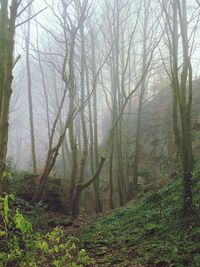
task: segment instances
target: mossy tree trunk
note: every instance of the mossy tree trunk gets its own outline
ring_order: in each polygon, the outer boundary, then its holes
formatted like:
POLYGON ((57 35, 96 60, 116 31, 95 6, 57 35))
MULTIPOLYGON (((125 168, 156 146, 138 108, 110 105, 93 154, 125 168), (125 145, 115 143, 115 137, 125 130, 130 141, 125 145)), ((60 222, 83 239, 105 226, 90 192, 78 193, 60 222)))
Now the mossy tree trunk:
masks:
POLYGON ((12 73, 14 65, 13 58, 14 45, 15 25, 16 20, 17 16, 18 2, 19 1, 13 0, 10 5, 10 11, 8 11, 9 7, 9 4, 7 0, 1 0, 0 3, 0 195, 5 191, 4 188, 3 174, 5 169, 7 149, 8 138, 9 118, 9 114, 10 100, 12 92, 11 86, 13 78, 12 73))
POLYGON ((192 70, 189 47, 189 43, 192 37, 188 38, 187 6, 186 0, 172 0, 168 10, 163 2, 163 8, 167 25, 167 36, 170 43, 169 48, 171 67, 169 74, 171 80, 171 84, 173 100, 173 126, 175 142, 177 146, 177 150, 182 163, 183 173, 183 182, 184 186, 183 191, 183 212, 185 216, 190 215, 193 209, 192 202, 192 168, 193 164, 191 130, 191 118, 192 96, 192 70), (179 54, 179 49, 181 49, 183 53, 182 64, 178 65, 180 55, 179 54), (170 8, 172 13, 172 21, 168 20, 169 16, 170 8))

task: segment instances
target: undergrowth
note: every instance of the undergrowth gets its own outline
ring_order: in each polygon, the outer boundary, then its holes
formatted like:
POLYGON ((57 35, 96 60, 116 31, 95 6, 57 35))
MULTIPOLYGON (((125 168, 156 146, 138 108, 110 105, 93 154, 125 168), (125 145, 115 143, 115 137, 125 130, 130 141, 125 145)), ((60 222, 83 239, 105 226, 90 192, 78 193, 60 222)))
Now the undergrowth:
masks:
POLYGON ((41 266, 70 267, 74 267, 93 266, 93 261, 89 258, 84 249, 80 249, 79 239, 72 236, 65 236, 64 232, 62 227, 55 227, 52 231, 45 233, 34 232, 31 222, 25 218, 21 211, 17 208, 10 208, 10 203, 15 201, 13 195, 8 195, 0 198, 0 267, 37 267, 41 266))
POLYGON ((178 175, 164 187, 152 193, 147 193, 138 200, 116 210, 112 213, 90 225, 81 232, 80 239, 66 235, 65 231, 63 227, 57 227, 51 231, 47 232, 36 232, 32 226, 44 223, 35 219, 33 223, 27 219, 27 215, 31 220, 36 217, 37 210, 41 211, 45 208, 39 205, 36 210, 32 211, 32 208, 24 206, 23 202, 16 201, 12 195, 8 195, 0 199, 0 267, 14 266, 25 267, 36 267, 51 266, 60 267, 109 266, 113 267, 118 266, 137 267, 141 266, 154 267, 182 267, 187 266, 196 267, 200 267, 200 160, 195 165, 193 173, 193 200, 195 213, 188 218, 184 218, 181 211, 182 207, 182 174, 178 175))
POLYGON ((158 266, 162 267, 167 266, 181 267, 185 266, 200 267, 200 162, 196 162, 193 174, 193 186, 195 214, 188 218, 183 218, 181 213, 182 201, 182 176, 178 175, 173 181, 163 188, 156 192, 146 195, 137 202, 131 203, 125 207, 117 209, 115 212, 101 219, 84 229, 81 235, 81 239, 83 246, 87 248, 88 253, 95 257, 97 264, 94 266, 134 266, 131 264, 136 264, 136 266, 150 266, 154 267, 158 266))

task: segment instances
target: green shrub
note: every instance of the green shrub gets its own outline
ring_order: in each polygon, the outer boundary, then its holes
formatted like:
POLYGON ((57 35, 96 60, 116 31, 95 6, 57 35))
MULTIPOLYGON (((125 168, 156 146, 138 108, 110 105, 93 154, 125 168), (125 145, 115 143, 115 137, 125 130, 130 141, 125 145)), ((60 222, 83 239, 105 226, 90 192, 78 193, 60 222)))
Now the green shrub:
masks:
POLYGON ((79 239, 70 236, 65 238, 65 233, 61 227, 57 227, 50 232, 44 234, 38 233, 33 231, 32 225, 17 208, 14 210, 9 209, 9 202, 14 201, 14 197, 11 195, 7 195, 0 198, 0 266, 14 266, 25 267, 49 266, 56 266, 54 267, 62 266, 73 267, 92 266, 93 262, 87 255, 85 251, 80 249, 79 239))
POLYGON ((200 256, 198 255, 199 256, 195 256, 193 262, 192 266, 195 267, 199 267, 200 265, 200 256))

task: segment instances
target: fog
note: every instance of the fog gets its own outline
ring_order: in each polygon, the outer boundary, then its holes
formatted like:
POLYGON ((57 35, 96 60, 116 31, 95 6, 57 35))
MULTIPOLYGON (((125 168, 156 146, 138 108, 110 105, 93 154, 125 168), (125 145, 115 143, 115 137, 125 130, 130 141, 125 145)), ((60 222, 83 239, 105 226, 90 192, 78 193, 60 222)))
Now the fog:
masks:
POLYGON ((200 266, 200 233, 199 229, 200 197, 200 0, 0 0, 0 266, 164 266, 200 266))
MULTIPOLYGON (((15 58, 20 54, 20 58, 14 69, 13 91, 10 109, 10 125, 8 155, 16 164, 18 169, 33 169, 33 136, 31 139, 30 118, 30 112, 28 96, 28 85, 30 86, 33 117, 35 155, 38 169, 44 168, 49 147, 49 138, 55 126, 52 141, 54 146, 58 141, 69 113, 69 103, 73 102, 74 109, 79 110, 73 120, 73 125, 71 129, 71 142, 69 127, 66 131, 65 140, 60 147, 57 161, 64 161, 71 162, 73 157, 72 146, 76 144, 79 155, 79 165, 85 145, 87 152, 86 166, 94 155, 93 149, 104 146, 115 119, 121 112, 123 113, 118 126, 120 140, 130 139, 132 135, 131 130, 137 125, 131 125, 137 114, 139 94, 144 86, 144 96, 142 101, 146 103, 152 100, 159 93, 169 88, 170 80, 167 73, 170 69, 170 56, 166 43, 168 38, 166 25, 160 1, 116 1, 112 0, 92 1, 69 1, 49 0, 43 1, 35 0, 18 19, 18 24, 28 20, 16 29, 15 42, 15 58), (26 52, 29 60, 31 85, 28 84, 26 52), (26 43, 28 32, 30 26, 30 38, 28 48, 26 43), (132 90, 134 90, 123 110, 123 105, 132 90), (60 112, 59 110, 65 89, 66 93, 60 112), (129 120, 128 129, 123 128, 129 120), (56 126, 54 124, 57 116, 56 126)), ((191 39, 190 45, 194 78, 199 76, 199 32, 193 28, 199 28, 199 15, 194 0, 194 5, 188 5, 189 35, 191 39)), ((129 152, 127 148, 123 148, 124 157, 130 158, 133 152, 129 152)), ((179 64, 182 65, 182 56, 181 39, 180 41, 179 64)), ((120 142, 117 146, 125 147, 120 142)))

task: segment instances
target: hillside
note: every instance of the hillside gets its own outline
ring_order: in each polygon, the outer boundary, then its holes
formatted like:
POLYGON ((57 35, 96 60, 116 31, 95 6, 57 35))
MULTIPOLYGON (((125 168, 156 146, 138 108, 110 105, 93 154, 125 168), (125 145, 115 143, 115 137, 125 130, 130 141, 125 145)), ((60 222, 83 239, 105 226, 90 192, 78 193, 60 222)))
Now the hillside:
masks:
POLYGON ((181 175, 176 176, 169 184, 156 192, 146 194, 139 200, 129 204, 125 207, 117 209, 111 214, 98 220, 94 223, 83 230, 81 234, 81 241, 88 254, 96 260, 95 266, 148 266, 157 267, 172 266, 176 267, 187 266, 197 267, 200 266, 200 178, 200 162, 196 162, 193 174, 194 196, 195 214, 191 217, 183 220, 181 213, 182 193, 182 186, 181 175))
POLYGON ((0 242, 1 246, 0 255, 0 266, 16 266, 18 267, 29 266, 86 267, 98 266, 113 267, 123 266, 132 267, 181 267, 185 266, 200 267, 200 161, 195 163, 193 174, 193 184, 194 208, 195 212, 188 218, 183 218, 181 210, 182 204, 182 178, 181 174, 177 175, 172 179, 165 177, 158 180, 142 189, 139 195, 125 206, 117 209, 113 212, 103 216, 96 220, 92 215, 82 215, 72 222, 68 216, 55 213, 46 212, 42 206, 35 207, 27 206, 30 211, 24 207, 25 201, 19 202, 13 202, 14 199, 12 195, 0 199, 0 214, 6 226, 0 228, 0 242))

